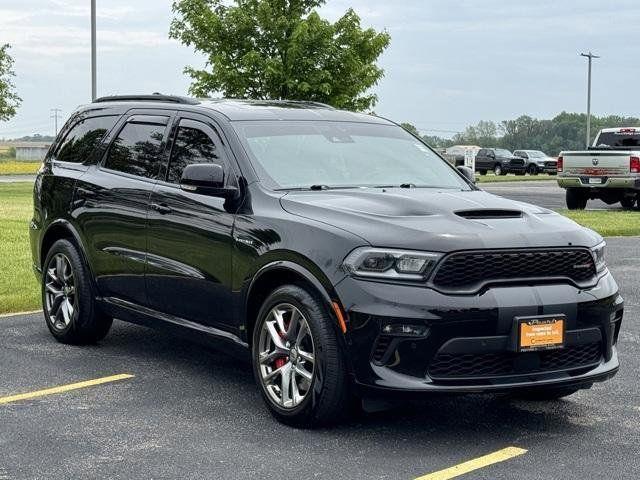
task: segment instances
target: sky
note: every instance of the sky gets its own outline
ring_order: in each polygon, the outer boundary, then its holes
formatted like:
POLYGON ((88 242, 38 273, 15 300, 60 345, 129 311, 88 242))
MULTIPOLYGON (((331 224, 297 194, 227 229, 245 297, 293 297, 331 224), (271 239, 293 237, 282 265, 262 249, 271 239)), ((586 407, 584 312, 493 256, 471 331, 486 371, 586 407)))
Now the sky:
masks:
MULTIPOLYGON (((392 42, 379 61, 386 75, 374 89, 379 97, 376 113, 396 121, 413 123, 425 134, 449 136, 480 120, 502 121, 524 114, 547 119, 562 111, 582 112, 586 110, 586 60, 577 54, 591 50, 602 57, 593 63, 592 113, 640 116, 640 61, 640 3, 636 0, 395 0, 328 0, 321 10, 322 16, 335 21, 351 6, 360 15, 364 26, 390 32, 392 42)), ((61 108, 61 123, 79 105, 90 102, 90 39, 89 0, 0 0, 0 44, 10 43, 15 65, 17 92, 24 99, 17 116, 8 122, 0 122, 0 138, 11 138, 34 133, 52 134, 55 126, 49 110, 61 108)), ((188 64, 202 69, 207 59, 167 37, 171 17, 171 0, 97 0, 98 95, 163 92, 185 96, 191 79, 182 72, 188 64)))

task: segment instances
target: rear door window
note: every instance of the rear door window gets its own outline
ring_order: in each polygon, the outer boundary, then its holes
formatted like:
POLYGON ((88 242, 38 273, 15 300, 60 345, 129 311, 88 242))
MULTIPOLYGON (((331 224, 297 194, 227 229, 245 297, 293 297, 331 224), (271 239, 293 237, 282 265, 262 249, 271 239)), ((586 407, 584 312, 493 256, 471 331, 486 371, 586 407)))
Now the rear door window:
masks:
POLYGON ((152 117, 160 120, 156 123, 148 123, 143 120, 137 120, 126 123, 110 147, 104 165, 108 169, 151 179, 156 179, 161 162, 162 143, 168 117, 152 117))
POLYGON ((106 116, 92 117, 84 119, 75 124, 67 134, 57 149, 55 156, 55 160, 74 163, 81 163, 87 160, 96 147, 115 124, 119 116, 118 115, 106 116))

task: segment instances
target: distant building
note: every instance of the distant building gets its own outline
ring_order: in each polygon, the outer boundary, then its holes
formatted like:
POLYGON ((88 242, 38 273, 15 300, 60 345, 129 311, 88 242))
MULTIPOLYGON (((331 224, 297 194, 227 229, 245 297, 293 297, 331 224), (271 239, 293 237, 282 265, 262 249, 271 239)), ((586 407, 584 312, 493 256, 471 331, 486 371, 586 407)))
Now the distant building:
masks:
POLYGON ((12 144, 16 151, 16 161, 42 161, 44 158, 51 144, 47 142, 21 142, 12 144))

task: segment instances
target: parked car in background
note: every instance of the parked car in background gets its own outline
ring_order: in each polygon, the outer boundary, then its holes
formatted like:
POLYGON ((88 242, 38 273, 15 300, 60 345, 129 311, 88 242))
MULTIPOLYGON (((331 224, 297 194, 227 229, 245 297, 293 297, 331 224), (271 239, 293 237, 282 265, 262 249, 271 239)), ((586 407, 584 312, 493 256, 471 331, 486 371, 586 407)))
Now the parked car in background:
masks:
POLYGON ((465 158, 466 152, 470 150, 475 155, 482 148, 476 145, 453 145, 455 146, 448 147, 445 151, 444 158, 450 163, 455 166, 460 166, 465 165, 465 158))
POLYGON ((526 168, 526 172, 532 175, 536 175, 539 173, 546 173, 554 175, 557 173, 557 159, 549 156, 544 152, 537 150, 514 150, 514 155, 525 159, 526 168))
POLYGON ((526 171, 525 159, 516 156, 508 150, 499 148, 481 148, 476 155, 475 162, 475 170, 484 176, 488 171, 492 171, 497 175, 505 175, 508 173, 514 173, 518 175, 524 175, 526 171))
POLYGON ((640 207, 640 127, 603 128, 597 135, 591 148, 585 151, 566 151, 559 154, 557 170, 559 186, 566 189, 566 201, 568 209, 584 209, 589 199, 599 199, 608 204, 620 202, 623 208, 630 209, 637 205, 640 207))

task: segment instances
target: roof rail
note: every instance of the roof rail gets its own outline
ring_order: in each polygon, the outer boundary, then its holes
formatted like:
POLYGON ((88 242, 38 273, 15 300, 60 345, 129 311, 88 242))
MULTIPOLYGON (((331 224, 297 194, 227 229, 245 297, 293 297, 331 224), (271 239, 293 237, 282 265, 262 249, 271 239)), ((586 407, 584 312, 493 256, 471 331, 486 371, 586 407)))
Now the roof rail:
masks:
POLYGON ((122 95, 106 96, 95 99, 93 103, 117 102, 124 101, 132 101, 163 102, 181 104, 188 104, 193 105, 201 103, 197 100, 192 98, 178 96, 166 95, 155 93, 151 95, 122 95))

